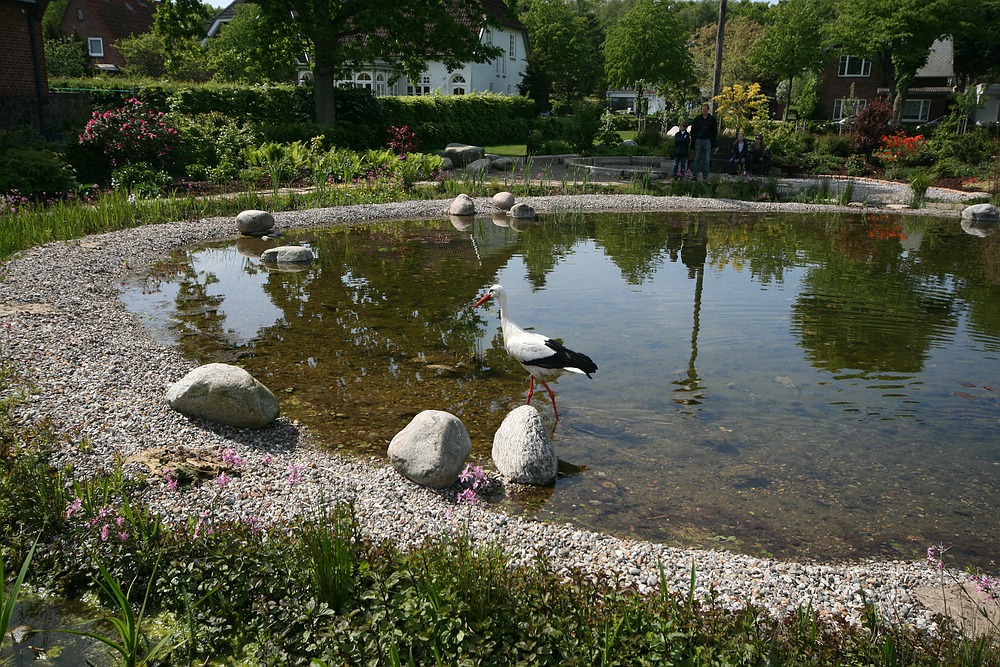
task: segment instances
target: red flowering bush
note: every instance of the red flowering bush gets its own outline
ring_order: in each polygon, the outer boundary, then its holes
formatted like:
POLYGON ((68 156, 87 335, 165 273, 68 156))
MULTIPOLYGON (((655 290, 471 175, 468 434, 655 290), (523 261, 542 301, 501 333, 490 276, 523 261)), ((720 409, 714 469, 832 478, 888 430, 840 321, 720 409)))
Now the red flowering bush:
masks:
POLYGON ((900 133, 893 135, 882 136, 883 149, 874 154, 876 158, 886 165, 906 165, 916 162, 925 143, 923 135, 908 137, 900 133))
POLYGON ((167 168, 172 161, 173 153, 180 142, 178 132, 166 114, 146 108, 140 100, 131 97, 122 108, 104 112, 94 111, 79 139, 82 145, 98 149, 107 157, 112 167, 119 167, 127 164, 144 163, 159 169, 167 168))

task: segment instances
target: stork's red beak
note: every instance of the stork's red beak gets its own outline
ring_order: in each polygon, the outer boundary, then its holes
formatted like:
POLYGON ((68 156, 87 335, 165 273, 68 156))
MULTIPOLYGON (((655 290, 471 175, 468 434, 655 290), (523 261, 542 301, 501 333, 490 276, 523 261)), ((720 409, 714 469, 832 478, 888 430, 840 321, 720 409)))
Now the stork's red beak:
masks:
POLYGON ((474 308, 479 306, 483 304, 490 299, 491 295, 490 292, 488 292, 478 300, 474 306, 474 308))

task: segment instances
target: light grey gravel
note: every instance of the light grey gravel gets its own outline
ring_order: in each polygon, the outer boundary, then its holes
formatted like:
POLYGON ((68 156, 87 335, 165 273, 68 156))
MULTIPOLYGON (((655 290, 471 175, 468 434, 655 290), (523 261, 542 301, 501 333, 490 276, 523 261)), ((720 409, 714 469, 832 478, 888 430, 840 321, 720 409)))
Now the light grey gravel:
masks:
MULTIPOLYGON (((779 615, 810 605, 822 615, 860 622, 864 599, 876 605, 885 620, 933 629, 933 615, 914 597, 915 586, 934 585, 940 575, 922 563, 878 561, 838 564, 784 562, 719 551, 684 550, 653 543, 625 540, 555 524, 504 515, 483 506, 458 506, 434 491, 416 487, 399 476, 383 459, 353 460, 311 449, 305 426, 283 418, 259 432, 195 423, 168 408, 165 398, 167 388, 194 367, 175 350, 154 341, 119 299, 121 283, 180 245, 236 235, 234 219, 209 219, 196 222, 166 223, 44 246, 20 254, 0 269, 0 351, 37 389, 17 415, 26 422, 48 417, 73 436, 56 458, 56 464, 73 464, 79 477, 110 469, 116 460, 153 448, 181 445, 220 453, 228 448, 245 461, 224 488, 212 482, 171 491, 162 477, 152 478, 143 499, 170 521, 236 519, 262 521, 311 515, 339 500, 353 500, 362 528, 374 539, 414 545, 435 534, 463 531, 482 541, 498 541, 524 563, 544 555, 558 572, 579 571, 592 578, 606 577, 645 592, 658 588, 660 563, 671 588, 685 594, 694 567, 698 592, 729 608, 755 604, 779 615)), ((541 214, 559 210, 816 211, 831 207, 646 196, 592 196, 523 198, 541 214)), ((445 217, 448 202, 437 200, 347 207, 276 214, 277 225, 284 230, 378 219, 445 217)), ((475 199, 478 212, 491 211, 489 199, 475 199)), ((471 295, 482 286, 469 285, 471 295)))

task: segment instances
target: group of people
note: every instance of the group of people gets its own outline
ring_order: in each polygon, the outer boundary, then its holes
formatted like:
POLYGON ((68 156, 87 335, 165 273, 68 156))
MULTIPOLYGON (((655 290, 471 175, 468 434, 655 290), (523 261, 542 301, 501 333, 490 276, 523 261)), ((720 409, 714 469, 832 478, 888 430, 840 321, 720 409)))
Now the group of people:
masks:
MULTIPOLYGON (((677 131, 674 135, 674 157, 673 178, 683 177, 687 173, 690 150, 694 149, 693 172, 695 180, 708 178, 711 155, 717 139, 718 125, 707 104, 703 104, 699 114, 691 123, 689 131, 686 121, 679 122, 677 131)), ((745 174, 766 175, 770 168, 770 154, 764 143, 763 135, 757 134, 752 144, 747 142, 743 132, 739 131, 732 146, 728 164, 730 174, 745 174)))

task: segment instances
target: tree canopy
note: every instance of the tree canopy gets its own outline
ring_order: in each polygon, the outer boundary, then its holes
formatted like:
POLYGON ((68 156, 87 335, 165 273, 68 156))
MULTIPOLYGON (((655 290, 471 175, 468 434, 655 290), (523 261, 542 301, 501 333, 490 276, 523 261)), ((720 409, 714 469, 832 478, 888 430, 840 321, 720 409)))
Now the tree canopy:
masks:
POLYGON ((659 91, 668 94, 672 91, 689 87, 693 81, 693 63, 686 46, 688 35, 679 24, 671 3, 654 0, 638 0, 608 32, 603 46, 608 84, 612 86, 641 90, 643 82, 654 85, 659 91))
POLYGON ((335 123, 334 84, 337 78, 355 68, 381 61, 391 64, 397 72, 415 78, 423 71, 430 60, 441 62, 448 68, 458 69, 470 62, 487 62, 498 54, 499 50, 480 41, 480 30, 488 23, 480 0, 408 0, 404 3, 394 0, 258 0, 263 16, 269 21, 286 26, 290 34, 299 35, 303 52, 312 54, 317 123, 331 124, 335 123))
POLYGON ((903 102, 909 86, 919 69, 926 63, 929 51, 935 40, 950 33, 963 9, 961 0, 835 0, 836 19, 830 28, 829 44, 838 46, 840 51, 867 58, 878 64, 888 83, 888 97, 893 103, 896 121, 901 117, 903 102))

